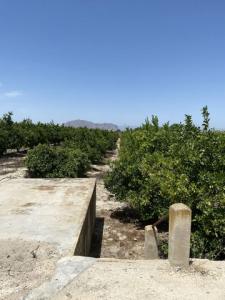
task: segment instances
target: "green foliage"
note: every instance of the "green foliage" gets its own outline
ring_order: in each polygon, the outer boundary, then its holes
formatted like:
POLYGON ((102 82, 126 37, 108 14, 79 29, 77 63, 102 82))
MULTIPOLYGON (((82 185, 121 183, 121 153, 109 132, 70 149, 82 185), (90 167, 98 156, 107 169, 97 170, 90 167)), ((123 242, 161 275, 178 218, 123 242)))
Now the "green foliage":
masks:
POLYGON ((70 135, 66 137, 65 142, 64 140, 64 145, 81 149, 83 152, 87 153, 89 160, 93 163, 97 163, 101 160, 103 155, 107 150, 111 150, 115 148, 116 146, 116 142, 118 138, 118 133, 115 132, 105 131, 97 129, 78 128, 76 129, 71 131, 70 135))
POLYGON ((8 149, 15 149, 18 151, 22 148, 26 148, 31 149, 40 144, 47 144, 57 146, 61 145, 70 148, 79 149, 87 154, 88 158, 92 163, 96 163, 100 161, 107 150, 111 150, 115 148, 119 133, 111 131, 96 129, 80 128, 76 128, 61 126, 52 122, 47 124, 41 123, 34 124, 30 119, 26 119, 21 122, 14 122, 12 118, 13 114, 9 112, 0 119, 0 156, 8 149))
POLYGON ((43 145, 40 144, 33 149, 28 151, 28 154, 26 160, 26 165, 32 177, 51 178, 75 177, 79 177, 83 176, 89 167, 89 161, 87 155, 79 149, 75 149, 66 147, 54 147, 47 145, 43 144, 43 145))
POLYGON ((91 163, 96 163, 100 161, 107 150, 111 150, 115 148, 119 133, 111 131, 96 129, 80 128, 76 128, 61 126, 52 122, 47 124, 41 123, 34 124, 30 119, 26 119, 21 122, 14 122, 12 118, 13 114, 9 112, 0 119, 0 156, 4 155, 7 149, 16 149, 18 152, 21 148, 30 149, 26 161, 27 166, 31 176, 48 178, 59 177, 79 177, 84 176, 91 163))
POLYGON ((192 246, 191 250, 194 257, 202 257, 214 259, 225 258, 225 133, 209 129, 209 114, 206 106, 202 110, 203 120, 203 129, 194 125, 191 116, 186 115, 184 124, 165 124, 160 127, 157 118, 153 117, 152 122, 147 121, 142 127, 134 130, 128 130, 122 134, 119 158, 114 164, 112 170, 108 175, 105 181, 107 187, 120 199, 128 201, 138 212, 141 220, 157 219, 161 216, 168 213, 168 209, 171 204, 181 201, 191 207, 193 216, 192 229, 192 246))
POLYGON ((7 149, 7 148, 8 142, 7 144, 8 138, 7 131, 1 128, 0 129, 0 156, 2 156, 7 149))

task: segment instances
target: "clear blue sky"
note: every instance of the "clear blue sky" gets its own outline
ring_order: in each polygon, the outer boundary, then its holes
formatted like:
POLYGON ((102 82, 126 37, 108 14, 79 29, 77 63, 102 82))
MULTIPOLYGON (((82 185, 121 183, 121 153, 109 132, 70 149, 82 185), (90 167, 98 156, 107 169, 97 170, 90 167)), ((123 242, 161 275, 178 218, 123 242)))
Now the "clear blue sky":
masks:
POLYGON ((107 121, 122 124, 137 125, 153 114, 157 114, 161 121, 177 122, 182 120, 185 113, 192 114, 197 123, 201 121, 200 110, 207 103, 211 114, 211 125, 218 128, 225 128, 225 0, 163 0, 17 0, 0 0, 0 114, 12 110, 18 120, 28 116, 34 120, 62 122, 78 118, 99 122, 107 121))

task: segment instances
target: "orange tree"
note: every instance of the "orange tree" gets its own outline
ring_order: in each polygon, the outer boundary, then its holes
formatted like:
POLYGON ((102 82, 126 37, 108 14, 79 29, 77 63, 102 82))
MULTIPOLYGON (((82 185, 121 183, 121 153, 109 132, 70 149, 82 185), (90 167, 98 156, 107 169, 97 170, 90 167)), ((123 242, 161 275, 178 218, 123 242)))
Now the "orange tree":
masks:
POLYGON ((206 106, 202 110, 203 120, 202 129, 193 124, 191 116, 186 115, 184 124, 166 124, 159 126, 158 117, 153 117, 151 123, 147 120, 143 126, 134 130, 128 130, 122 134, 119 158, 114 164, 112 170, 106 178, 105 182, 110 191, 116 194, 117 198, 127 201, 136 209, 141 220, 156 220, 161 216, 168 213, 169 206, 176 202, 182 202, 191 207, 193 215, 192 230, 192 245, 191 249, 193 257, 204 257, 214 259, 225 258, 225 133, 209 129, 209 114, 206 106))

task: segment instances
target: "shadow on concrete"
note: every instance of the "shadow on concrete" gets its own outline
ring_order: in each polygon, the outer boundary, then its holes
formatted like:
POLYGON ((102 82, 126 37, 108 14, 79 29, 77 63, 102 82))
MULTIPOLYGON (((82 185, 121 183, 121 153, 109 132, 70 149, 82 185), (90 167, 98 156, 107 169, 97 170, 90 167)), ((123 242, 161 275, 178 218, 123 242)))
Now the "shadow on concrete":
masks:
POLYGON ((97 258, 99 258, 101 254, 102 243, 103 235, 104 222, 104 218, 100 217, 102 218, 97 217, 96 219, 94 231, 91 244, 90 254, 89 256, 97 258))

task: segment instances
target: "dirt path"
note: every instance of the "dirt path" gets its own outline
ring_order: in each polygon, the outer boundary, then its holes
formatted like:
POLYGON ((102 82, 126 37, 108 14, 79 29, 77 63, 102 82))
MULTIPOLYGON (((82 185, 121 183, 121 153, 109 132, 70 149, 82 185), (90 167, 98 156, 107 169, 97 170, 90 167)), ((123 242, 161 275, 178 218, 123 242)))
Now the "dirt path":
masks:
POLYGON ((116 159, 117 151, 109 152, 102 165, 97 165, 93 166, 93 170, 88 173, 88 177, 97 177, 97 206, 96 217, 97 215, 95 232, 92 245, 91 255, 97 257, 101 257, 127 259, 139 259, 143 258, 144 236, 144 229, 138 222, 133 211, 128 207, 126 203, 116 201, 115 197, 105 188, 103 178, 105 174, 109 169, 109 161, 116 159))
POLYGON ((26 167, 25 169, 24 164, 25 154, 19 153, 14 153, 14 154, 3 156, 5 157, 0 158, 0 182, 10 179, 17 178, 25 177, 26 171, 26 167))

